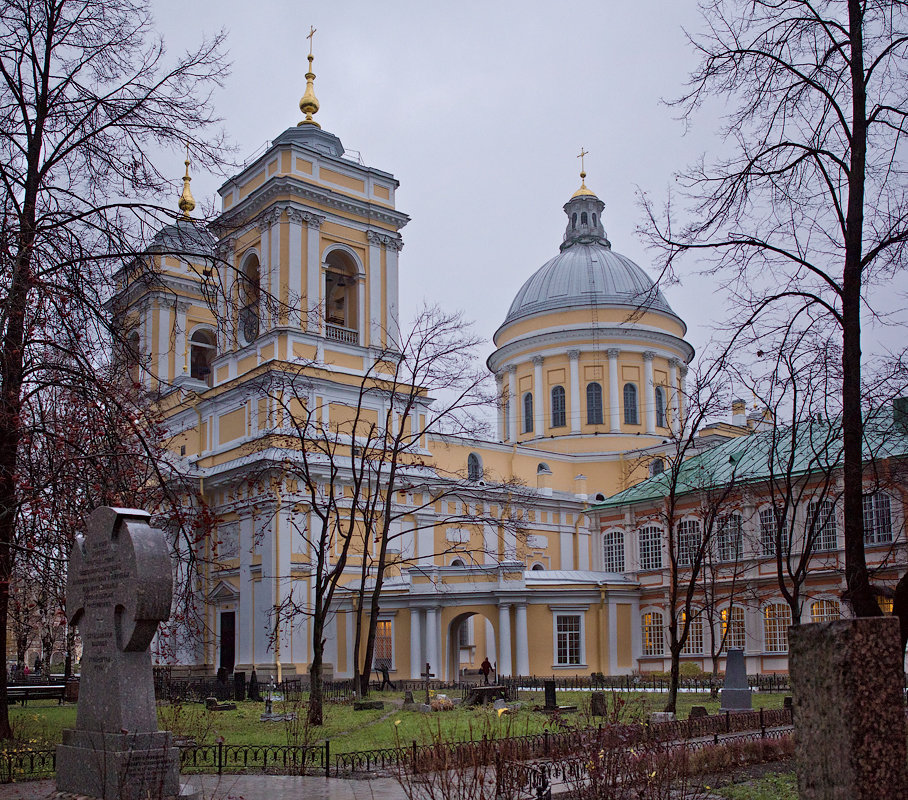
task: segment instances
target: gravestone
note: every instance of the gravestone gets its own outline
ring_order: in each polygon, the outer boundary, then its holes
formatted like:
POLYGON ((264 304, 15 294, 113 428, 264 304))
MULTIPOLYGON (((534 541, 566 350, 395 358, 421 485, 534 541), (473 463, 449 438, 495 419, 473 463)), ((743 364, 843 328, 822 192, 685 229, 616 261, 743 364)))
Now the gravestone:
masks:
POLYGON ((553 710, 557 709, 556 694, 555 681, 551 680, 544 680, 543 684, 545 696, 545 703, 544 708, 548 710, 553 710))
POLYGON ((65 606, 70 623, 78 626, 83 642, 83 653, 80 692, 75 729, 63 730, 63 743, 56 748, 57 792, 120 800, 174 797, 180 795, 178 750, 172 745, 171 733, 158 731, 151 660, 149 646, 160 622, 169 618, 172 596, 172 568, 168 545, 162 531, 149 527, 150 514, 140 510, 99 507, 89 517, 85 536, 77 536, 70 557, 65 606))
POLYGON ((245 672, 234 672, 234 700, 238 702, 244 701, 246 698, 246 687, 245 672))
POLYGON ((591 693, 591 716, 606 717, 608 714, 608 706, 605 692, 597 691, 591 693))
POLYGON ((892 616, 840 620, 789 627, 790 677, 793 700, 799 799, 806 800, 829 798, 856 800, 885 800, 908 797, 908 775, 906 771, 906 750, 903 659, 898 619, 892 616))
POLYGON ((426 706, 430 704, 430 692, 429 683, 431 678, 435 677, 435 674, 431 672, 430 662, 425 663, 425 671, 420 675, 424 679, 425 701, 426 706))
POLYGON ((725 680, 720 695, 720 711, 739 711, 752 709, 752 692, 748 685, 745 661, 743 649, 731 648, 727 651, 726 660, 725 680))
POLYGON ((704 706, 699 705, 695 705, 691 707, 689 715, 689 719, 705 718, 708 717, 708 709, 704 706))

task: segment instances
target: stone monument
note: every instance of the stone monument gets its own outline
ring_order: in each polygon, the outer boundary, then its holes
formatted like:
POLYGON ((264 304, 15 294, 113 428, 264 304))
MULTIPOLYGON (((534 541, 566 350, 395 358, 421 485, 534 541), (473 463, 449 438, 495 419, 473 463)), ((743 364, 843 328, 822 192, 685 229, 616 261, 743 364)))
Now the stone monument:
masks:
POLYGON ((906 766, 905 706, 903 660, 898 619, 892 616, 838 620, 790 627, 790 678, 793 697, 798 795, 803 800, 819 800, 827 798, 854 800, 900 800, 908 796, 908 772, 906 766))
POLYGON ((743 711, 752 709, 752 691, 749 686, 747 678, 744 650, 737 648, 731 648, 727 650, 726 661, 725 680, 720 695, 720 711, 743 711))
POLYGON ((172 564, 164 532, 149 526, 150 515, 142 510, 99 507, 90 515, 85 536, 77 536, 70 556, 65 607, 70 623, 78 626, 84 644, 76 728, 63 731, 63 743, 56 748, 57 792, 114 800, 140 800, 180 796, 178 749, 173 746, 170 733, 158 731, 151 660, 149 646, 160 622, 169 618, 172 598, 172 564))

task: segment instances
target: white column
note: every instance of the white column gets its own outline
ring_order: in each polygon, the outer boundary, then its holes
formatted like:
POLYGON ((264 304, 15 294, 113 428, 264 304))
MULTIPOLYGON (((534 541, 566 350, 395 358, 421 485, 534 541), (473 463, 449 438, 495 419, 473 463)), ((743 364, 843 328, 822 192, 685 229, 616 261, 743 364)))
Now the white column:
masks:
POLYGON ((364 341, 361 343, 376 348, 381 347, 382 310, 381 305, 381 234, 370 230, 367 235, 369 245, 367 270, 369 294, 369 313, 368 326, 362 325, 363 334, 368 329, 368 342, 364 341))
POLYGON ((357 344, 364 345, 366 338, 366 332, 368 325, 368 313, 366 307, 366 281, 367 277, 365 273, 361 273, 356 277, 357 287, 357 344))
POLYGON ((307 234, 306 285, 306 310, 309 316, 307 327, 308 331, 316 334, 320 333, 323 316, 321 305, 322 267, 320 255, 320 227, 324 218, 307 212, 306 219, 308 225, 307 234))
POLYGON ((169 355, 171 347, 171 336, 172 330, 170 316, 171 307, 163 299, 159 299, 157 305, 158 332, 157 351, 157 362, 156 369, 158 381, 162 386, 170 381, 169 370, 169 355))
POLYGON ((411 678, 418 680, 422 671, 424 662, 422 657, 421 634, 422 609, 416 608, 410 608, 410 656, 411 678))
POLYGON ((274 326, 273 313, 276 299, 273 292, 274 281, 272 274, 272 264, 270 240, 271 229, 270 214, 266 214, 258 227, 260 238, 260 282, 261 286, 260 315, 260 325, 263 333, 269 330, 274 326))
POLYGON ((581 395, 579 371, 579 363, 580 351, 576 349, 568 350, 570 368, 570 421, 572 434, 581 432, 581 395))
POLYGON ((671 429, 673 434, 677 436, 680 432, 679 396, 678 395, 678 369, 680 361, 672 357, 669 361, 670 405, 671 403, 671 429))
POLYGON ((492 525, 487 523, 483 525, 483 555, 485 564, 498 564, 498 536, 496 528, 492 525))
POLYGON ((399 315, 399 300, 398 254, 404 245, 401 239, 391 239, 386 246, 386 287, 387 309, 387 342, 389 346, 400 346, 399 315))
POLYGON ((181 377, 188 377, 189 373, 189 365, 187 341, 186 335, 188 303, 182 302, 177 302, 175 307, 176 309, 175 332, 175 380, 181 377))
POLYGON ((516 671, 519 676, 529 676, 528 630, 527 632, 527 608, 525 603, 515 604, 515 611, 516 639, 515 643, 516 651, 516 671))
POLYGON ((430 664, 431 670, 437 677, 442 675, 439 650, 439 608, 426 608, 425 613, 426 635, 425 634, 426 650, 426 661, 430 664))
MULTIPOLYGON (((609 675, 614 675, 618 674, 617 667, 617 649, 618 645, 617 628, 617 604, 611 600, 607 600, 608 632, 608 660, 607 671, 604 667, 602 671, 609 675)), ((631 619, 631 628, 640 627, 640 621, 631 619)))
POLYGON ((534 367, 534 382, 533 386, 534 404, 534 436, 544 436, 545 407, 545 397, 543 389, 543 379, 542 366, 544 359, 542 356, 534 356, 532 360, 534 367))
POLYGON ((611 432, 620 432, 620 414, 619 391, 618 368, 618 358, 620 350, 616 348, 612 348, 608 350, 609 365, 609 404, 610 426, 611 432))
POLYGON ((500 676, 508 676, 512 675, 511 654, 511 640, 510 605, 499 605, 498 646, 498 653, 497 674, 500 676))
POLYGON ((490 621, 484 617, 482 619, 485 631, 486 655, 490 662, 494 663, 497 659, 497 655, 494 628, 490 621))
POLYGON ((517 390, 516 365, 512 364, 507 367, 508 377, 508 440, 512 442, 517 442, 517 390))
POLYGON ((289 229, 288 236, 288 292, 287 303, 288 307, 287 324, 292 327, 299 327, 302 325, 300 311, 302 304, 302 277, 304 266, 302 254, 302 234, 303 212, 297 209, 289 208, 287 212, 289 229))
POLYGON ((643 353, 644 363, 645 416, 646 426, 646 433, 655 435, 656 419, 654 376, 653 367, 653 360, 656 354, 652 351, 646 351, 643 353))
POLYGON ((683 421, 686 411, 686 376, 688 372, 688 367, 682 364, 679 369, 679 376, 678 389, 679 397, 678 401, 679 411, 679 424, 683 421))
MULTIPOLYGON (((499 441, 506 441, 507 437, 507 421, 505 415, 505 408, 501 407, 498 411, 497 416, 497 432, 499 441)), ((504 403, 503 395, 504 389, 503 387, 504 373, 498 371, 495 375, 498 403, 504 403)))

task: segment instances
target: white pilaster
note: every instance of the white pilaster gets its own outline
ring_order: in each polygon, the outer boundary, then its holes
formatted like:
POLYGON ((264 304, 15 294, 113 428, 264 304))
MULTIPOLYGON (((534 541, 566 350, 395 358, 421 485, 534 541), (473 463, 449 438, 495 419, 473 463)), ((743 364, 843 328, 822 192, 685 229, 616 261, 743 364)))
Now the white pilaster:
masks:
MULTIPOLYGON (((608 624, 608 659, 607 672, 605 668, 601 669, 605 674, 614 675, 618 674, 617 667, 617 649, 618 645, 617 628, 617 605, 614 601, 609 601, 607 606, 608 624)), ((633 619, 631 628, 640 627, 639 621, 635 624, 633 619)))
POLYGON ((507 367, 508 381, 508 440, 512 442, 517 442, 517 390, 516 365, 512 364, 507 367))
POLYGON ((261 290, 260 313, 260 324, 262 332, 270 330, 274 324, 272 314, 275 304, 273 289, 275 283, 272 273, 272 262, 270 244, 270 236, 271 230, 270 213, 263 216, 258 227, 260 238, 260 280, 261 290))
POLYGON ((157 357, 156 371, 159 384, 164 385, 170 381, 169 370, 169 355, 171 348, 171 334, 172 330, 171 317, 171 306, 165 303, 162 298, 158 300, 156 313, 158 322, 157 357))
POLYGON ((536 355, 532 359, 534 370, 534 382, 533 386, 534 406, 534 436, 544 436, 545 404, 545 397, 543 387, 543 377, 542 366, 544 361, 544 357, 536 355))
MULTIPOLYGON (((502 442, 506 440, 507 436, 507 421, 505 417, 505 408, 501 407, 498 411, 497 416, 497 430, 498 440, 502 442)), ((503 394, 504 373, 498 371, 495 375, 498 403, 504 403, 503 394)))
POLYGON ((439 645, 440 641, 439 622, 439 608, 426 608, 425 613, 426 635, 425 639, 426 645, 426 659, 435 675, 439 677, 442 675, 440 660, 439 645))
POLYGON ((590 569, 590 534, 587 528, 580 528, 577 532, 577 561, 578 559, 577 569, 585 571, 590 569))
POLYGON ((418 516, 416 519, 416 524, 418 528, 416 532, 417 542, 416 563, 420 566, 431 566, 434 562, 435 557, 434 522, 434 518, 427 516, 418 516))
POLYGON ((483 525, 483 555, 485 564, 494 564, 498 563, 498 537, 496 528, 490 524, 487 523, 483 525))
POLYGON ((618 358, 620 351, 618 348, 612 348, 608 350, 609 366, 609 405, 610 427, 611 432, 620 432, 620 413, 619 390, 618 367, 618 358))
POLYGON ((654 351, 647 351, 643 352, 644 366, 645 413, 646 427, 646 433, 655 435, 656 419, 655 392, 653 362, 655 355, 654 351))
POLYGON ((366 307, 366 281, 367 277, 365 273, 360 273, 357 277, 356 283, 357 287, 357 344, 363 345, 367 336, 368 324, 368 311, 366 307))
POLYGON ((680 432, 679 396, 678 387, 678 368, 680 363, 678 359, 672 358, 669 362, 670 403, 671 407, 671 429, 673 434, 677 436, 680 432))
POLYGON ((367 231, 367 238, 369 243, 367 272, 368 278, 369 300, 369 312, 368 325, 360 326, 364 334, 368 329, 368 340, 361 343, 373 347, 381 347, 381 328, 382 324, 381 303, 381 235, 374 231, 367 231))
POLYGON ((402 239, 391 239, 386 246, 386 287, 387 309, 387 347, 400 347, 399 312, 399 282, 398 255, 403 246, 402 239))
POLYGON ((411 679, 418 680, 423 669, 424 663, 422 655, 422 609, 418 608, 410 608, 410 665, 411 679))
POLYGON ((579 364, 580 350, 573 349, 568 351, 570 370, 570 421, 572 434, 581 432, 581 395, 579 371, 579 364))
POLYGON ((498 646, 498 655, 497 674, 500 676, 509 676, 513 674, 512 668, 511 641, 510 605, 499 605, 498 646))
POLYGON ((253 600, 254 594, 251 573, 252 547, 252 520, 249 516, 239 520, 239 594, 237 622, 237 640, 236 663, 241 664, 254 664, 254 647, 255 631, 254 618, 255 612, 253 600))
POLYGON ((307 331, 317 334, 322 330, 323 313, 321 307, 322 267, 319 242, 320 236, 320 228, 324 218, 307 212, 305 218, 308 226, 307 233, 306 293, 305 306, 308 316, 307 331))
POLYGON ((520 603, 515 605, 515 611, 516 639, 515 643, 516 653, 516 671, 518 676, 525 676, 529 675, 529 661, 528 642, 527 619, 527 607, 525 603, 520 603))
POLYGON ((188 377, 189 373, 189 368, 187 340, 186 333, 188 304, 184 302, 176 302, 176 309, 175 334, 175 372, 174 379, 182 377, 188 377))
POLYGON ((574 541, 573 530, 563 525, 559 533, 560 555, 561 561, 560 570, 574 570, 574 541))
POLYGON ((688 367, 685 365, 681 365, 679 371, 678 394, 679 392, 678 404, 679 410, 678 414, 679 418, 679 425, 682 425, 686 411, 686 378, 688 371, 688 367))
POLYGON ((289 231, 288 254, 288 292, 287 303, 288 307, 287 324, 292 327, 301 327, 302 287, 302 279, 304 268, 302 253, 302 237, 303 211, 291 208, 287 210, 289 231))

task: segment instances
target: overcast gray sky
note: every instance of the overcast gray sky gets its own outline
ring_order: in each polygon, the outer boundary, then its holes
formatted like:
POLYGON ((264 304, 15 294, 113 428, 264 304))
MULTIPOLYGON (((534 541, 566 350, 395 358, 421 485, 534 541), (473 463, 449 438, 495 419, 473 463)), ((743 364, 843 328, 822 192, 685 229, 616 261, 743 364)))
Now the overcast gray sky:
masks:
MULTIPOLYGON (((558 250, 565 222, 562 206, 579 185, 579 149, 587 148, 587 184, 605 202, 604 223, 613 247, 655 276, 651 257, 633 233, 642 216, 634 195, 638 186, 660 201, 675 171, 716 146, 710 119, 702 118, 688 132, 660 100, 677 95, 696 60, 682 30, 702 25, 694 0, 531 2, 407 2, 354 0, 323 2, 204 0, 153 0, 157 23, 173 52, 197 42, 203 34, 226 28, 232 70, 216 103, 241 161, 300 118, 298 100, 304 90, 308 26, 315 25, 316 93, 322 107, 316 119, 370 165, 393 173, 401 183, 396 205, 413 218, 402 232, 401 310, 406 316, 422 299, 465 311, 490 340, 522 283, 558 250)), ((709 336, 708 326, 723 308, 705 279, 693 276, 665 291, 669 302, 689 326, 688 340, 700 351, 709 336)), ((212 198, 221 178, 196 174, 192 186, 197 200, 212 198)), ((182 156, 173 155, 175 178, 182 172, 182 156)))

